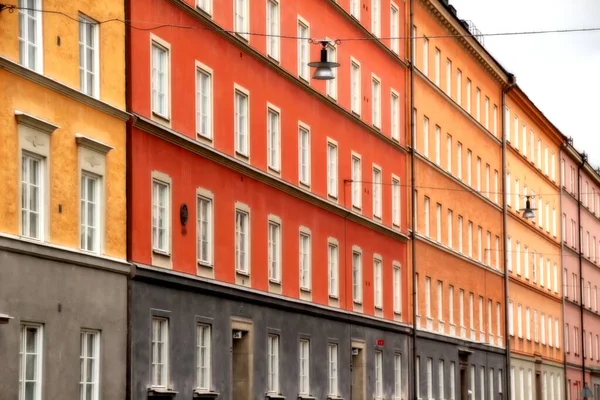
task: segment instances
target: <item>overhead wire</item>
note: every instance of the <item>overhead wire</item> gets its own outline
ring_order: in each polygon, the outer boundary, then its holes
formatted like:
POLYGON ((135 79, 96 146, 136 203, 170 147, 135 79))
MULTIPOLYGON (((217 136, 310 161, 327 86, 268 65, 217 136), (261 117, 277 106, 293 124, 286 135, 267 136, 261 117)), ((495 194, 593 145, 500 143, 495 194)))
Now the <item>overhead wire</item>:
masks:
MULTIPOLYGON (((299 36, 293 35, 271 34, 263 32, 245 32, 205 26, 173 24, 159 23, 152 21, 144 21, 128 20, 117 18, 111 18, 106 20, 96 21, 88 21, 82 20, 77 16, 73 16, 61 11, 26 7, 22 7, 0 3, 0 11, 7 10, 12 13, 16 10, 38 12, 50 14, 60 15, 79 23, 96 24, 100 25, 115 22, 120 22, 134 30, 149 31, 165 28, 191 29, 208 30, 240 35, 270 37, 275 37, 284 39, 307 40, 307 38, 299 36), (149 27, 142 27, 136 26, 133 24, 155 24, 149 27)), ((402 40, 441 38, 482 37, 512 36, 525 35, 552 34, 558 34, 584 32, 600 32, 600 27, 583 28, 550 29, 542 30, 520 31, 469 34, 447 34, 424 36, 394 36, 378 37, 374 36, 360 37, 352 37, 338 38, 335 40, 338 44, 345 41, 361 41, 402 40)))

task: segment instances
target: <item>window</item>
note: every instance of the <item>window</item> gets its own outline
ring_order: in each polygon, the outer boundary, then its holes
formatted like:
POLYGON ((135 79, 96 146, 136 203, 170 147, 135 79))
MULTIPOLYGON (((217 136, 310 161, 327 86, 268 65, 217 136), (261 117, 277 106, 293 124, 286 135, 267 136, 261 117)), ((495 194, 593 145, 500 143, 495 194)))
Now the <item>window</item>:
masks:
POLYGON ((486 129, 490 130, 489 129, 489 111, 490 101, 489 97, 486 96, 485 100, 484 111, 484 122, 486 129))
POLYGON ((383 355, 381 351, 375 351, 375 400, 381 400, 383 397, 383 382, 382 373, 383 355))
POLYGON ((467 83, 466 87, 467 93, 467 110, 470 114, 472 113, 471 100, 472 92, 471 85, 471 81, 468 77, 467 79, 467 83))
POLYGON ((472 221, 468 221, 468 241, 467 239, 468 245, 468 255, 469 257, 473 257, 473 225, 472 221))
POLYGON ((21 159, 21 235, 35 239, 44 240, 44 212, 45 208, 44 201, 44 170, 45 164, 43 158, 23 152, 21 159))
POLYGON ((360 210, 362 206, 362 181, 361 160, 360 156, 352 154, 352 206, 360 210))
POLYGON ((450 365, 450 376, 449 380, 450 386, 450 395, 449 400, 454 400, 455 398, 455 362, 451 360, 450 365))
POLYGON ((400 102, 398 93, 392 91, 391 94, 391 135, 392 139, 399 140, 400 136, 400 102))
POLYGON ((212 139, 212 110, 213 106, 212 83, 212 73, 205 69, 197 68, 196 75, 196 124, 197 134, 201 137, 208 139, 212 139))
MULTIPOLYGON (((337 78, 337 69, 332 67, 332 71, 334 79, 327 80, 326 88, 326 92, 329 97, 335 100, 337 100, 338 83, 337 78)), ((328 57, 329 62, 337 62, 337 48, 332 42, 327 45, 328 57)))
POLYGON ((383 308, 383 274, 382 261, 379 259, 374 259, 374 269, 375 291, 375 307, 379 309, 383 308))
POLYGON ((42 20, 42 9, 41 0, 19 0, 19 39, 20 63, 27 68, 34 70, 41 73, 43 69, 43 43, 42 20))
POLYGON ((249 274, 249 229, 250 217, 249 213, 237 208, 236 213, 236 271, 245 274, 249 274))
POLYGON ((477 187, 477 191, 481 192, 481 158, 479 157, 477 157, 476 170, 476 175, 477 183, 476 181, 477 187))
POLYGON ((382 190, 381 185, 382 183, 381 170, 376 167, 373 167, 373 214, 374 218, 381 219, 382 217, 382 190))
POLYGON ((496 137, 497 135, 497 125, 498 113, 498 109, 496 105, 494 105, 493 110, 493 133, 496 137))
POLYGON ((432 358, 427 358, 427 377, 426 375, 427 381, 427 399, 433 399, 433 387, 432 389, 433 383, 433 362, 432 358))
POLYGON ((328 347, 328 377, 329 387, 328 394, 334 397, 338 396, 338 345, 330 343, 328 347))
POLYGON ((204 324, 198 324, 196 329, 197 333, 197 388, 203 391, 209 391, 211 383, 211 326, 204 324))
POLYGON ((513 306, 513 302, 511 301, 509 301, 508 308, 508 315, 509 321, 508 319, 509 331, 510 336, 514 336, 514 321, 513 306))
POLYGON ((328 165, 328 195, 333 198, 337 199, 338 191, 338 149, 336 144, 328 141, 328 157, 327 161, 328 165))
POLYGON ((570 352, 569 337, 569 324, 565 324, 564 333, 565 350, 568 354, 570 352))
MULTIPOLYGON (((558 318, 555 318, 555 346, 558 350, 560 347, 559 326, 559 322, 558 318)), ((596 346, 597 350, 598 352, 598 348, 596 346)))
POLYGON ((401 193, 401 187, 400 181, 397 177, 392 177, 392 224, 397 227, 400 227, 401 217, 400 203, 401 193))
POLYGON ((311 182, 311 155, 310 130, 305 126, 299 126, 299 137, 298 141, 299 155, 299 182, 306 186, 310 186, 311 182))
POLYGON ((373 34, 378 38, 381 34, 381 7, 380 0, 371 0, 371 30, 373 34))
POLYGON ((416 65, 417 58, 416 53, 417 53, 416 44, 417 28, 414 24, 412 27, 411 34, 411 53, 412 51, 411 58, 411 65, 416 65))
POLYGON ((278 35, 280 34, 280 15, 279 0, 267 0, 267 55, 277 61, 279 60, 280 48, 280 39, 278 35))
POLYGON ((268 334, 268 339, 268 385, 267 392, 272 393, 279 394, 279 335, 268 334))
POLYGON ((276 172, 280 172, 281 147, 280 140, 281 136, 280 131, 280 114, 278 110, 269 107, 267 112, 268 116, 267 126, 268 150, 268 164, 269 168, 276 172))
POLYGON ((430 217, 429 212, 430 202, 429 198, 425 196, 424 201, 424 210, 425 230, 425 236, 430 237, 430 217))
POLYGON ((199 196, 197 202, 197 218, 198 262, 207 265, 212 265, 213 241, 213 208, 212 199, 203 196, 199 196))
POLYGON ((402 358, 401 354, 396 353, 394 357, 394 400, 400 400, 402 397, 402 358))
POLYGON ((439 360, 438 363, 438 397, 439 399, 443 399, 445 398, 444 377, 444 360, 439 360))
POLYGON ((435 162, 439 167, 441 164, 441 129, 440 127, 436 125, 435 134, 435 162))
POLYGON ((337 244, 329 242, 328 247, 329 286, 329 296, 336 298, 339 296, 339 249, 337 244))
POLYGON ((268 228, 269 228, 268 237, 268 244, 269 280, 280 283, 281 281, 281 225, 274 221, 269 221, 268 228))
POLYGON ((435 75, 434 80, 435 78, 435 83, 439 88, 440 84, 441 66, 441 51, 437 48, 435 48, 435 72, 434 70, 435 75))
POLYGON ((459 295, 459 316, 461 331, 461 337, 465 337, 464 330, 465 326, 464 315, 464 290, 460 288, 459 295))
POLYGON ((447 213, 447 243, 448 247, 452 248, 453 244, 453 211, 449 209, 447 213))
POLYGON ((155 179, 153 182, 153 250, 156 251, 169 254, 170 249, 170 188, 169 184, 155 179))
POLYGON ((308 395, 310 392, 310 378, 309 374, 310 366, 310 346, 309 341, 305 339, 301 339, 299 343, 299 394, 304 395, 308 395))
POLYGON ((423 130, 423 154, 425 157, 429 157, 429 119, 425 116, 424 115, 423 130))
POLYGON ((249 156, 249 94, 240 89, 235 89, 235 134, 236 138, 235 143, 235 151, 244 156, 249 156))
POLYGON ((359 0, 350 0, 350 11, 352 16, 359 20, 360 20, 360 4, 359 0))
POLYGON ((486 191, 486 196, 487 198, 491 198, 490 193, 490 165, 488 164, 486 164, 485 171, 486 191))
POLYGON ((458 218, 458 250, 461 254, 463 251, 463 217, 459 215, 458 218))
POLYGON ((469 148, 467 154, 467 184, 470 186, 472 186, 472 152, 469 148))
MULTIPOLYGON (((508 172, 506 173, 505 182, 505 187, 509 190, 510 190, 511 184, 511 176, 510 172, 508 172)), ((505 198, 506 204, 510 207, 512 203, 511 201, 511 197, 510 193, 506 192, 505 194, 505 198)))
POLYGON ((512 272, 513 268, 512 267, 512 260, 513 256, 512 251, 512 242, 511 237, 508 237, 508 239, 506 245, 506 256, 507 258, 506 262, 508 270, 508 271, 512 272))
POLYGON ((482 237, 482 227, 480 226, 478 226, 478 235, 477 239, 478 249, 478 259, 481 263, 483 260, 483 250, 482 246, 483 242, 482 237))
POLYGON ((88 95, 99 98, 99 74, 100 70, 99 63, 99 26, 97 22, 87 17, 80 15, 79 32, 80 66, 80 83, 82 92, 88 95))
POLYGON ((399 28, 400 24, 399 11, 398 7, 395 4, 391 3, 390 8, 390 34, 391 38, 390 45, 391 50, 398 54, 399 52, 399 40, 400 32, 399 28))
POLYGON ((19 393, 19 399, 38 400, 42 399, 42 369, 43 365, 42 326, 30 324, 21 325, 20 350, 19 354, 20 356, 19 393))
POLYGON ((352 264, 353 272, 353 299, 355 303, 362 303, 362 254, 357 251, 353 251, 353 266, 352 264))
POLYGON ((300 235, 300 288, 304 290, 311 291, 311 263, 312 259, 311 250, 311 238, 310 234, 302 232, 300 235))
POLYGON ((197 7, 210 15, 212 15, 212 0, 197 0, 197 7))
POLYGON ((517 333, 518 337, 522 339, 523 337, 522 317, 522 305, 520 304, 518 304, 517 309, 517 333))
POLYGON ((401 265, 394 265, 393 274, 393 280, 394 294, 393 292, 394 298, 393 297, 394 304, 394 311, 397 315, 402 313, 402 282, 401 265))
POLYGON ((452 61, 449 59, 447 59, 446 66, 446 93, 449 97, 450 96, 452 95, 452 61))
POLYGON ((298 25, 298 76, 302 79, 308 82, 310 80, 309 69, 308 63, 310 54, 309 49, 310 29, 308 23, 304 20, 298 20, 298 25))
POLYGON ((501 333, 501 304, 498 302, 496 305, 496 329, 497 333, 496 334, 498 338, 498 343, 501 343, 502 334, 501 333))
MULTIPOLYGON (((454 329, 454 287, 453 285, 449 285, 448 292, 448 321, 451 326, 451 331, 455 330, 454 329)), ((454 334, 454 332, 451 333, 454 334)))
POLYGON ((459 69, 457 69, 456 84, 456 100, 459 105, 462 105, 462 71, 459 69))
POLYGON ((152 112, 157 115, 165 119, 170 119, 170 62, 169 49, 155 41, 152 41, 152 112))
POLYGON ((356 61, 352 60, 351 65, 351 111, 359 116, 361 113, 361 72, 360 65, 356 61))
POLYGON ((249 32, 249 6, 249 0, 235 0, 235 25, 234 23, 236 33, 243 38, 248 41, 250 40, 249 32))
POLYGON ((481 122, 481 90, 478 88, 476 88, 476 120, 479 122, 481 122))
POLYGON ((94 252, 99 252, 100 246, 101 229, 99 225, 101 204, 100 189, 100 178, 91 174, 83 173, 81 177, 81 205, 80 212, 81 228, 80 232, 81 238, 81 249, 94 252))
POLYGON ((457 175, 458 179, 462 180, 462 143, 458 142, 457 147, 457 175))
POLYGON ((447 161, 447 166, 446 168, 449 173, 452 173, 452 137, 451 135, 447 135, 447 161))
POLYGON ((151 380, 153 388, 154 387, 166 388, 169 381, 169 364, 168 353, 169 341, 168 320, 163 318, 152 318, 152 325, 151 356, 152 376, 151 380))
POLYGON ((428 76, 429 72, 429 41, 424 35, 423 37, 423 71, 422 71, 425 76, 428 76))
MULTIPOLYGON (((99 393, 99 365, 100 353, 99 349, 100 343, 99 336, 99 332, 93 331, 82 331, 80 334, 80 388, 81 400, 94 400, 98 399, 99 393)), ((23 397, 27 399, 34 397, 27 397, 27 395, 23 397)))

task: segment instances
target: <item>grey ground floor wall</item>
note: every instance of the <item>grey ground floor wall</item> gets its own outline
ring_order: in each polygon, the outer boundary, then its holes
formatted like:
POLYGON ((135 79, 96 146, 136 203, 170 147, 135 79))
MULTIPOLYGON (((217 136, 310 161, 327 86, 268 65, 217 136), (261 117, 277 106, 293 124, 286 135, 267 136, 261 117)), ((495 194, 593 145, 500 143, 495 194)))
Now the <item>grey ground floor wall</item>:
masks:
POLYGON ((417 363, 415 369, 417 373, 418 389, 417 398, 422 399, 444 399, 487 400, 506 399, 503 395, 505 391, 504 384, 505 357, 503 349, 467 342, 433 334, 426 334, 420 332, 416 347, 417 363))
POLYGON ((511 358, 511 371, 510 380, 514 393, 514 400, 533 400, 537 399, 552 400, 560 400, 565 399, 564 368, 562 364, 553 363, 540 359, 534 359, 523 356, 517 356, 513 355, 511 358))
POLYGON ((138 269, 132 282, 132 400, 146 399, 152 382, 151 349, 151 329, 153 317, 167 319, 169 332, 168 347, 168 389, 178 392, 177 398, 191 399, 193 392, 198 385, 196 371, 198 357, 196 324, 211 326, 211 372, 210 391, 220 399, 246 400, 265 399, 267 390, 268 368, 267 345, 269 334, 279 336, 279 395, 289 399, 299 399, 299 340, 304 339, 310 342, 309 371, 310 396, 324 400, 329 396, 328 367, 328 346, 333 343, 338 345, 338 396, 344 399, 373 400, 376 386, 375 353, 381 351, 383 399, 394 399, 396 356, 400 357, 402 399, 410 399, 409 384, 410 338, 407 327, 333 312, 298 303, 288 304, 286 299, 265 298, 265 295, 187 277, 174 277, 162 272, 138 269), (244 331, 242 337, 249 340, 246 350, 250 369, 245 385, 247 393, 234 392, 235 382, 241 380, 236 371, 245 367, 235 362, 236 341, 243 340, 234 337, 235 331, 244 331))
POLYGON ((41 361, 30 365, 37 365, 35 380, 43 399, 80 399, 80 335, 83 329, 97 333, 99 346, 99 392, 102 399, 124 399, 126 391, 127 317, 127 280, 129 266, 79 254, 0 237, 0 314, 6 314, 13 318, 0 325, 0 399, 15 400, 19 398, 22 330, 27 324, 39 329, 37 358, 41 361), (90 265, 95 265, 103 269, 94 268, 90 265))

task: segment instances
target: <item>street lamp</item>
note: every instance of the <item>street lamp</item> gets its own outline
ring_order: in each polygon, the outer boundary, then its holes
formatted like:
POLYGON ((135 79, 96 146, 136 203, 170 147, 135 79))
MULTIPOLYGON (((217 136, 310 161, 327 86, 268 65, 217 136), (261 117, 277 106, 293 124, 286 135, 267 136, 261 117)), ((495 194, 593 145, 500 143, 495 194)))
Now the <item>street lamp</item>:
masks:
POLYGON ((320 55, 320 62, 311 62, 307 65, 316 69, 313 76, 313 79, 320 80, 329 80, 336 79, 332 69, 340 66, 340 64, 336 62, 331 62, 327 60, 327 46, 330 42, 327 40, 320 40, 322 47, 320 55))
POLYGON ((529 195, 526 196, 526 201, 525 208, 519 210, 523 212, 523 217, 527 219, 531 219, 535 218, 535 215, 533 211, 537 209, 531 208, 530 199, 534 197, 535 196, 529 195))

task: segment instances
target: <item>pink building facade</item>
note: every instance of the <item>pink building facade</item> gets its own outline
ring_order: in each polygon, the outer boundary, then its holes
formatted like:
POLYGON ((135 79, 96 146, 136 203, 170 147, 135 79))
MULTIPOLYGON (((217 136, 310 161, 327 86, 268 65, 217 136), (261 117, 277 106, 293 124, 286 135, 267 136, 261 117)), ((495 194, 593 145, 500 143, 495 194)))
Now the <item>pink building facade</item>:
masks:
POLYGON ((600 172, 593 169, 587 161, 585 153, 581 154, 570 145, 563 149, 561 156, 561 217, 563 252, 562 250, 563 273, 565 359, 567 400, 574 400, 600 396, 600 294, 597 289, 600 284, 600 172))

